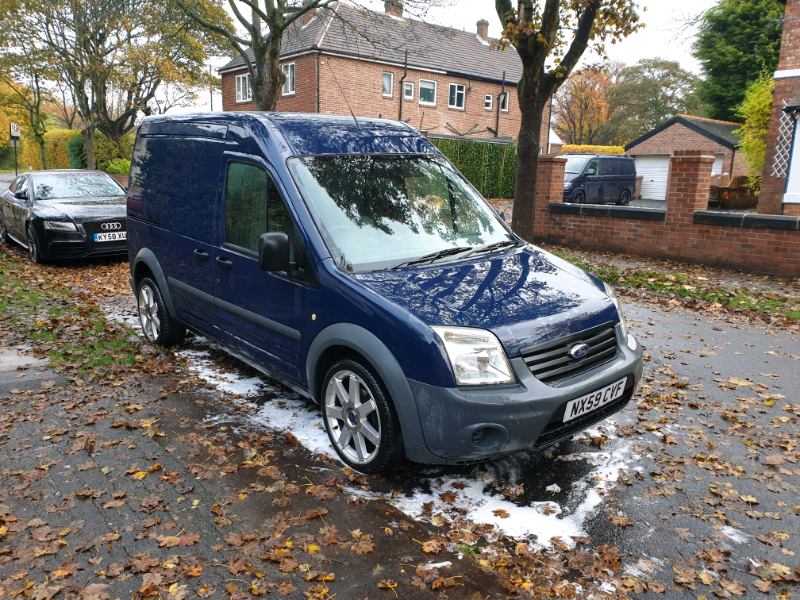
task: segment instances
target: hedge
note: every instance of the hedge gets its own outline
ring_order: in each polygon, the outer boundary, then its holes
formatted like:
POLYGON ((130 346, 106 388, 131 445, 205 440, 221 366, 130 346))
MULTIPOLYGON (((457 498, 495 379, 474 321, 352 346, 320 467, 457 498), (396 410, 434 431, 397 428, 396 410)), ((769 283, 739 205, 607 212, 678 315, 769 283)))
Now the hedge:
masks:
MULTIPOLYGON (((48 169, 86 168, 85 147, 81 133, 74 130, 58 129, 46 133, 44 137, 45 141, 45 153, 48 169)), ((108 140, 102 133, 94 132, 94 153, 97 170, 106 170, 109 164, 116 159, 130 160, 135 139, 134 135, 124 135, 119 143, 108 140)), ((21 154, 23 160, 35 170, 42 168, 39 152, 39 146, 33 138, 25 138, 21 154)))
POLYGON ((596 154, 623 155, 625 154, 625 149, 621 146, 580 145, 565 145, 561 148, 563 153, 573 153, 596 154))
POLYGON ((514 197, 515 172, 516 153, 514 144, 496 143, 480 141, 436 138, 429 139, 464 175, 485 198, 494 199, 510 199, 514 197))

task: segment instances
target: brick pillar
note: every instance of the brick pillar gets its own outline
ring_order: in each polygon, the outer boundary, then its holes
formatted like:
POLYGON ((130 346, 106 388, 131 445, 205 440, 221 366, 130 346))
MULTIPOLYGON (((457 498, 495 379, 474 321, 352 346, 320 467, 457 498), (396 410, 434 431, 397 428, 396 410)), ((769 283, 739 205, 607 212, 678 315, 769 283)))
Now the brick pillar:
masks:
POLYGON ((786 5, 778 69, 775 74, 775 88, 771 116, 766 145, 765 167, 757 211, 764 214, 780 214, 786 180, 785 177, 777 177, 773 175, 776 151, 780 143, 779 134, 779 127, 783 111, 784 101, 788 101, 800 88, 800 0, 787 0, 786 5))
POLYGON ((560 158, 540 157, 538 161, 537 182, 537 191, 534 210, 534 237, 544 237, 547 231, 549 222, 549 203, 554 202, 563 202, 563 188, 564 184, 566 159, 560 158))
POLYGON ((689 227, 693 224, 693 216, 696 211, 706 210, 708 206, 712 169, 715 157, 706 151, 698 150, 683 150, 674 152, 671 161, 666 199, 667 205, 666 223, 689 227))

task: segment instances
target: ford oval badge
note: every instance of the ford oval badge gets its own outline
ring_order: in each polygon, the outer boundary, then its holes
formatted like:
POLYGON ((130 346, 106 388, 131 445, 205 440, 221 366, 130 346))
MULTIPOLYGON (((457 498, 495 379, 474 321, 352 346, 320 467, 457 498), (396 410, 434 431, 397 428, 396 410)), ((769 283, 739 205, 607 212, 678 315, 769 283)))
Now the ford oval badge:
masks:
POLYGON ((585 357, 588 353, 590 349, 588 345, 581 343, 575 345, 571 347, 569 351, 569 355, 574 359, 579 359, 585 357))

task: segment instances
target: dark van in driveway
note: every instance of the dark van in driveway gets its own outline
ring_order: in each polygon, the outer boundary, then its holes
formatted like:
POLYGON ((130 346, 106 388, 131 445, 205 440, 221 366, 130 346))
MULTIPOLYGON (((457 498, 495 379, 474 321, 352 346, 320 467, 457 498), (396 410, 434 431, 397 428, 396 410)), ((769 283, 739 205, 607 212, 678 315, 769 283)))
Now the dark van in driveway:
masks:
POLYGON ((636 183, 636 171, 634 159, 623 156, 575 154, 569 154, 563 157, 568 160, 565 167, 564 202, 583 203, 615 203, 623 206, 629 203, 635 191, 636 183))
POLYGON ((622 409, 632 396, 642 372, 642 349, 627 331, 615 293, 599 279, 519 239, 445 157, 411 127, 394 121, 331 116, 261 113, 214 113, 205 115, 147 118, 137 130, 128 195, 130 282, 136 296, 142 329, 151 342, 167 345, 180 341, 187 328, 217 341, 237 357, 319 404, 331 443, 345 463, 366 473, 387 470, 404 457, 423 463, 458 463, 540 448, 570 436, 622 409))

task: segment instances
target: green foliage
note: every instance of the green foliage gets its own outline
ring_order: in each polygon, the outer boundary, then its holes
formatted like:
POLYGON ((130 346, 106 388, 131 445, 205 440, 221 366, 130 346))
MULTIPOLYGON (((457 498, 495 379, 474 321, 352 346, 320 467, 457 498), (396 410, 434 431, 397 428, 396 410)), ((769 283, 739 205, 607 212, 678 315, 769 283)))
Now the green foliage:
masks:
POLYGON ((116 158, 110 161, 105 171, 110 174, 118 174, 125 175, 129 174, 131 161, 129 159, 121 158, 116 158))
POLYGON ((494 199, 510 199, 514 197, 516 147, 512 144, 491 143, 491 142, 442 139, 432 138, 431 142, 462 172, 467 179, 485 198, 494 199))
POLYGON ((741 138, 740 148, 744 152, 751 185, 755 187, 764 170, 764 166, 766 150, 766 141, 769 127, 775 82, 769 73, 765 72, 747 88, 744 100, 737 110, 737 114, 744 122, 743 126, 736 132, 741 138))
POLYGON ((718 4, 704 13, 701 19, 700 28, 693 47, 694 55, 701 63, 706 78, 700 88, 700 98, 709 105, 709 117, 717 119, 732 121, 736 118, 737 108, 743 101, 749 83, 757 79, 762 71, 774 72, 778 63, 784 7, 778 0, 720 0, 718 4))
MULTIPOLYGON (((45 158, 48 169, 61 169, 70 168, 69 158, 67 152, 67 146, 70 138, 75 135, 75 131, 63 129, 56 129, 45 133, 43 137, 45 146, 45 158)), ((42 169, 40 150, 38 143, 34 138, 23 136, 24 142, 21 146, 21 155, 24 161, 28 164, 35 170, 42 169)))
POLYGON ((126 135, 122 137, 119 143, 96 134, 94 144, 94 153, 96 164, 96 169, 106 171, 110 163, 115 159, 121 158, 129 160, 131 159, 135 137, 131 135, 126 135))
POLYGON ((679 114, 687 114, 701 116, 704 111, 697 92, 700 81, 697 76, 681 68, 678 62, 655 58, 639 60, 636 64, 621 70, 616 81, 607 91, 609 118, 600 128, 595 138, 598 143, 605 144, 624 145, 657 127, 679 114))
POLYGON ((69 163, 69 168, 74 169, 86 169, 86 158, 85 143, 82 134, 76 133, 69 138, 66 149, 69 163))

